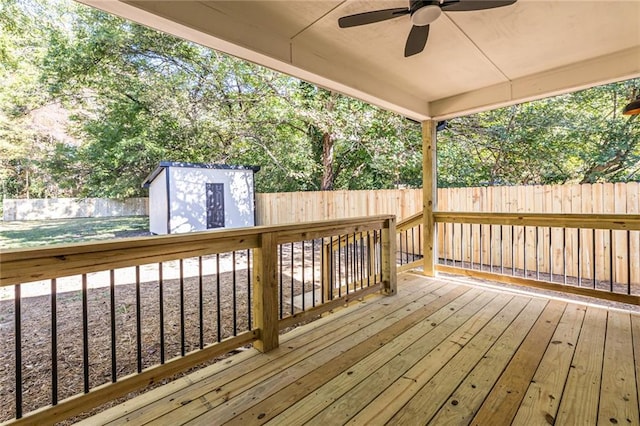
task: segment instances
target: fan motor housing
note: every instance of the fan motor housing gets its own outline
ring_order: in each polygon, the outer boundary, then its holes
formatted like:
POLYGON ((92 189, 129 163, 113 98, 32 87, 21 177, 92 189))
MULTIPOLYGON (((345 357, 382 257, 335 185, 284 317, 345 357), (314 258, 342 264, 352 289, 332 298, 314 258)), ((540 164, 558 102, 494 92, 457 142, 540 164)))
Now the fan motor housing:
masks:
POLYGON ((430 24, 436 20, 441 15, 440 2, 436 1, 412 0, 410 4, 411 21, 414 26, 425 26, 430 24))

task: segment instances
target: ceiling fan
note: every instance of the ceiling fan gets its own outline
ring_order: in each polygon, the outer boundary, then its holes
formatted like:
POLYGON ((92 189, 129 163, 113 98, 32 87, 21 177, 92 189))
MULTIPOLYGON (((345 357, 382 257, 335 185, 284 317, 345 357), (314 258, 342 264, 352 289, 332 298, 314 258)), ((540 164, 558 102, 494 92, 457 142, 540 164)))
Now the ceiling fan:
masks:
POLYGON ((404 56, 408 57, 422 52, 426 44, 429 32, 429 25, 434 22, 443 12, 471 11, 488 9, 511 5, 518 0, 444 0, 440 1, 410 0, 408 8, 395 8, 372 11, 341 17, 338 22, 340 28, 345 28, 369 24, 383 21, 406 15, 410 15, 412 25, 405 47, 404 56))

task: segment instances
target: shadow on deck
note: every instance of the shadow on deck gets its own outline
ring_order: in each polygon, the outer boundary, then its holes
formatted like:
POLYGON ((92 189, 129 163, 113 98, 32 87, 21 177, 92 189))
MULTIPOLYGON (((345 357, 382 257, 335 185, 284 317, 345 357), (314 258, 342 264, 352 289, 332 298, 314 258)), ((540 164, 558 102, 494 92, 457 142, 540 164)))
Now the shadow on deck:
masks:
POLYGON ((443 277, 432 279, 405 272, 398 277, 399 295, 392 297, 372 296, 282 336, 279 348, 265 355, 251 349, 123 403, 82 422, 88 424, 269 424, 463 424, 491 425, 512 424, 639 424, 640 364, 640 314, 469 285, 443 277))

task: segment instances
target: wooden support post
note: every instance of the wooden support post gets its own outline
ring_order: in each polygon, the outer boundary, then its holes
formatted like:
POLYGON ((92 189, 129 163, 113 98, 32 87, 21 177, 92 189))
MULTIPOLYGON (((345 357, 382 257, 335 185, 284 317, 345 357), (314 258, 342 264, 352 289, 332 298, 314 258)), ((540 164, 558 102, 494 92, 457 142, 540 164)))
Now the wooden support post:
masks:
POLYGON ((391 218, 385 221, 385 225, 382 231, 381 243, 382 271, 382 292, 387 295, 391 296, 397 294, 397 282, 396 259, 396 233, 395 218, 391 218))
POLYGON ((424 261, 423 268, 424 274, 428 276, 435 276, 436 272, 435 264, 437 260, 436 231, 433 213, 437 208, 437 186, 436 145, 436 121, 428 120, 422 123, 423 163, 423 222, 424 234, 423 247, 424 261))
POLYGON ((254 323, 260 332, 258 340, 254 342, 254 347, 262 352, 268 352, 278 347, 279 343, 278 311, 277 260, 277 245, 274 233, 263 233, 261 237, 260 246, 254 249, 253 282, 253 297, 254 323))

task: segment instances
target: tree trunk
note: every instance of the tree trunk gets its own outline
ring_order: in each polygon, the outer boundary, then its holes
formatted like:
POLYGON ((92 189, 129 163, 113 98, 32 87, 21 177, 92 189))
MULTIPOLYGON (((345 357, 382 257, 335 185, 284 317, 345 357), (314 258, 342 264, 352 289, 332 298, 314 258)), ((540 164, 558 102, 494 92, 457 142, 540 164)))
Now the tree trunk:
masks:
POLYGON ((333 148, 334 142, 332 136, 327 132, 323 132, 322 137, 322 164, 323 168, 321 190, 332 190, 334 186, 334 165, 333 148))

